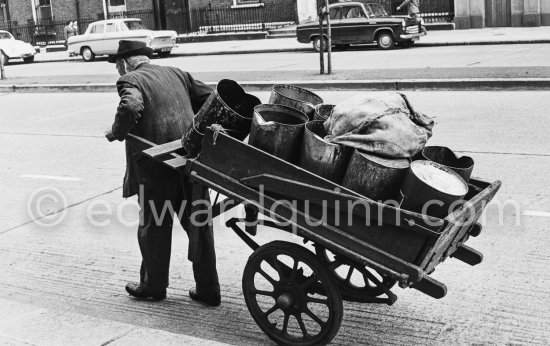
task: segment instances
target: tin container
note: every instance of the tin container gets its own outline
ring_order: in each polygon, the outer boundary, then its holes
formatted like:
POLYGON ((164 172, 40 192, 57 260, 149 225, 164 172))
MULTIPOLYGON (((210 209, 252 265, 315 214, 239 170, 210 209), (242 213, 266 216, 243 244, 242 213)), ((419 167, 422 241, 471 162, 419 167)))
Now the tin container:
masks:
POLYGON ((355 148, 352 155, 343 179, 342 185, 363 195, 373 200, 380 201, 396 200, 399 196, 399 191, 407 173, 410 163, 409 159, 390 159, 362 152, 355 148))
POLYGON ((316 106, 323 103, 323 99, 314 93, 306 89, 291 85, 278 84, 273 86, 269 101, 272 104, 278 104, 288 106, 298 110, 307 115, 309 120, 313 119, 316 106))
POLYGON ((250 135, 248 143, 253 146, 289 162, 295 163, 299 160, 300 148, 305 124, 308 120, 307 116, 302 112, 287 106, 272 104, 262 104, 254 107, 254 113, 250 135))
POLYGON ((463 197, 468 193, 468 185, 460 175, 449 168, 443 165, 427 160, 419 160, 412 162, 404 181, 401 191, 402 198, 400 206, 403 209, 420 213, 440 218, 444 218, 449 214, 453 212, 455 208, 463 203, 463 197))
POLYGON ((320 120, 325 121, 330 117, 335 106, 336 105, 330 104, 320 104, 315 107, 314 116, 313 115, 313 120, 320 120))
POLYGON ((474 161, 471 157, 467 156, 458 157, 452 150, 446 147, 438 146, 428 146, 423 149, 422 154, 423 158, 443 165, 451 169, 456 172, 467 182, 468 182, 473 171, 474 161))
POLYGON ((337 183, 341 182, 347 166, 352 150, 351 148, 325 141, 324 138, 327 135, 322 120, 308 122, 305 127, 301 149, 300 159, 298 165, 303 168, 322 177, 337 183))
POLYGON ((262 102, 256 97, 246 93, 240 85, 233 80, 223 79, 217 84, 216 88, 211 94, 205 102, 194 118, 192 127, 184 136, 182 143, 188 157, 196 157, 200 151, 203 134, 208 126, 215 124, 219 124, 226 130, 229 135, 237 139, 242 140, 249 134, 251 126, 254 107, 262 102))

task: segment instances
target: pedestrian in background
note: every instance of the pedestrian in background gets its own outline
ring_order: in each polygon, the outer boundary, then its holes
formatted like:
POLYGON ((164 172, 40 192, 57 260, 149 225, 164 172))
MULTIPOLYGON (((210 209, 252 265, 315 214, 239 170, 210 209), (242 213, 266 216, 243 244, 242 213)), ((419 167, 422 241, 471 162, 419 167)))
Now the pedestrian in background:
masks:
POLYGON ((420 19, 419 12, 419 0, 406 0, 397 7, 398 11, 402 9, 404 6, 408 5, 408 7, 407 14, 412 18, 414 18, 418 20, 420 19))
MULTIPOLYGON (((186 232, 192 229, 199 234, 198 249, 199 259, 193 262, 193 271, 197 287, 189 291, 190 297, 211 306, 219 306, 221 299, 216 264, 213 233, 211 222, 197 225, 190 215, 193 200, 209 201, 208 189, 201 185, 193 184, 173 170, 155 161, 143 157, 142 153, 126 141, 126 159, 127 163, 123 186, 123 197, 127 198, 137 194, 141 209, 138 230, 138 240, 142 256, 140 283, 128 283, 125 288, 129 294, 138 298, 149 298, 155 300, 165 299, 168 285, 173 218, 174 210, 178 215, 179 220, 186 232)), ((109 141, 117 140, 123 141, 129 133, 142 137, 156 144, 162 144, 180 139, 193 125, 194 114, 198 111, 213 90, 203 83, 194 79, 190 74, 173 67, 152 65, 149 60, 154 51, 143 42, 120 40, 117 54, 107 60, 112 63, 116 62, 116 68, 121 76, 117 82, 117 88, 120 99, 112 129, 104 134, 109 141)))
POLYGON ((71 37, 76 35, 77 33, 76 29, 74 27, 74 23, 72 20, 67 22, 64 28, 64 34, 65 42, 65 46, 68 46, 68 39, 71 37))

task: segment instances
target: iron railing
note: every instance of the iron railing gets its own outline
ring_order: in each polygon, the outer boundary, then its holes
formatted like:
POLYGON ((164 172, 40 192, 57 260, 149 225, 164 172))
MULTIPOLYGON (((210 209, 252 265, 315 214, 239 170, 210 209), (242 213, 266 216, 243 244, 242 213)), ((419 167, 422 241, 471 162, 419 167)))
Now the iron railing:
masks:
POLYGON ((190 30, 209 33, 218 33, 240 31, 261 31, 288 25, 298 22, 296 3, 295 1, 292 6, 286 6, 282 7, 272 3, 261 3, 261 6, 236 8, 209 5, 201 8, 193 9, 190 12, 191 25, 190 30))
MULTIPOLYGON (((421 16, 427 23, 452 22, 454 18, 454 0, 421 0, 419 9, 421 16)), ((381 3, 390 15, 406 15, 407 11, 406 7, 397 12, 397 8, 404 0, 369 0, 364 2, 374 2, 381 3)))

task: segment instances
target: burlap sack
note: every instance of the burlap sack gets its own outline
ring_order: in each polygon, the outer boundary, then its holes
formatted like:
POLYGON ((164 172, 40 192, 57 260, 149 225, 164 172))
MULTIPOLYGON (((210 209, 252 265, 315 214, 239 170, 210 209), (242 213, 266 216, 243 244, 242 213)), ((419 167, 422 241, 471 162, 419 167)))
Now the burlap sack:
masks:
POLYGON ((364 152, 390 158, 405 158, 412 157, 421 151, 432 134, 434 123, 433 119, 423 114, 417 113, 403 94, 395 92, 373 92, 371 93, 363 93, 348 99, 336 105, 330 117, 325 121, 324 125, 328 135, 325 139, 331 142, 356 148, 364 152))

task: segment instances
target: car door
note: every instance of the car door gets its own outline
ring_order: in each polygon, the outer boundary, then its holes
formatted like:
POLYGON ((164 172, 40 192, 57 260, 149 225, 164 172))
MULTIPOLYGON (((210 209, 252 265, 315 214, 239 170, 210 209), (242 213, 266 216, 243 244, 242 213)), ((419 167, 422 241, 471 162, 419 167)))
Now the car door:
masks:
POLYGON ((102 41, 102 54, 113 55, 117 53, 119 42, 122 38, 121 31, 117 22, 114 21, 110 22, 105 22, 105 30, 102 41))
POLYGON ((84 46, 89 46, 94 54, 102 54, 102 50, 104 30, 105 26, 103 22, 92 24, 93 25, 90 30, 86 37, 86 41, 81 43, 84 46))
POLYGON ((338 30, 339 34, 339 43, 345 44, 360 43, 368 43, 367 38, 369 29, 367 14, 366 14, 362 5, 353 4, 353 5, 341 6, 341 17, 338 30))
MULTIPOLYGON (((340 31, 341 11, 342 13, 341 8, 342 7, 336 6, 330 8, 329 13, 331 24, 331 39, 333 44, 340 44, 342 40, 342 36, 340 31)), ((326 25, 325 28, 323 29, 326 29, 326 25)))

